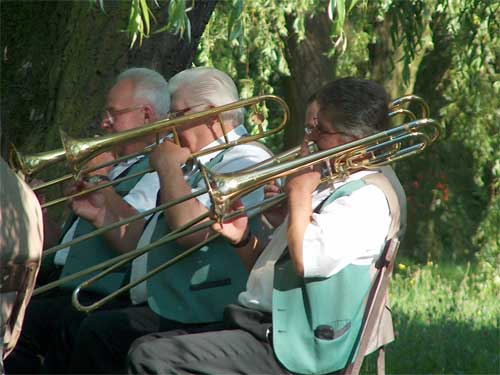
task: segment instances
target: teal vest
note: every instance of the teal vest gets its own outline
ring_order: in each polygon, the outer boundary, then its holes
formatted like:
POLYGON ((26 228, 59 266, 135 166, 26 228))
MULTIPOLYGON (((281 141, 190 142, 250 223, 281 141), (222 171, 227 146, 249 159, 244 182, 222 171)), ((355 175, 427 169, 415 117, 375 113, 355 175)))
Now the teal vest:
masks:
MULTIPOLYGON (((236 303, 238 294, 245 288, 248 275, 238 255, 225 239, 219 237, 194 253, 147 280, 148 302, 153 311, 165 318, 184 323, 203 323, 221 321, 223 312, 225 306, 231 303, 236 303)), ((153 269, 185 251, 185 248, 173 241, 159 247, 148 253, 148 270, 153 269)), ((157 240, 170 232, 162 214, 158 219, 151 241, 157 240)), ((220 162, 224 153, 220 154, 205 165, 209 168, 220 162)), ((201 177, 198 171, 187 183, 191 186, 195 186, 201 177)), ((253 230, 257 231, 257 220, 251 220, 250 224, 253 230)))
MULTIPOLYGON (((273 334, 273 342, 275 353, 279 361, 290 371, 300 374, 327 374, 344 368, 357 348, 357 343, 363 318, 365 302, 371 283, 370 266, 349 265, 329 278, 311 278, 305 279, 297 276, 288 252, 275 265, 274 287, 272 304, 273 334)), ((335 191, 323 205, 323 207, 342 196, 348 195, 365 185, 364 181, 358 180, 346 184, 335 191)))
MULTIPOLYGON (((70 249, 66 262, 61 273, 60 279, 94 265, 110 259, 116 256, 117 252, 110 248, 103 236, 97 236, 74 245, 70 249)), ((126 280, 127 267, 118 269, 101 279, 86 290, 105 295, 117 290, 126 280)), ((116 192, 123 198, 138 182, 143 176, 138 176, 125 181, 113 186, 116 192)), ((74 238, 93 231, 96 229, 93 225, 84 219, 80 219, 75 232, 74 238)), ((149 167, 149 161, 148 157, 144 157, 127 169, 127 175, 133 174, 145 170, 149 167)), ((96 272, 64 284, 61 288, 74 290, 73 289, 84 281, 100 272, 96 272)))

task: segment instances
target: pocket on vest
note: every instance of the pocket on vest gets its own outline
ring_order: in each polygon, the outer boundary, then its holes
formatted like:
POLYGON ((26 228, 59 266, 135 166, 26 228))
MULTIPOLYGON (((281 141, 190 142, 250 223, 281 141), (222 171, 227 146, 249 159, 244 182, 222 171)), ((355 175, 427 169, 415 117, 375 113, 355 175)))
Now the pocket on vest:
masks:
POLYGON ((332 341, 340 338, 350 332, 351 326, 351 322, 348 320, 337 320, 333 325, 327 324, 323 324, 319 325, 313 330, 315 338, 319 340, 332 341))
POLYGON ((229 278, 224 278, 224 279, 208 281, 194 284, 195 283, 191 283, 189 287, 190 291, 196 291, 225 286, 231 285, 231 279, 229 278))

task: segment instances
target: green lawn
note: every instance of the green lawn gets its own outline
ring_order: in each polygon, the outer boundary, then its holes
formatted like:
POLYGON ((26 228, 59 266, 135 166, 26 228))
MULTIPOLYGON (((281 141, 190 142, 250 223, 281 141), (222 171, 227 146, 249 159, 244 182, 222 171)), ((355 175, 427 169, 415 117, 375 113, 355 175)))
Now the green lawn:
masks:
MULTIPOLYGON (((391 374, 500 374, 500 279, 485 280, 468 265, 438 265, 430 263, 426 265, 416 265, 404 260, 400 260, 392 280, 390 294, 397 340, 387 347, 386 360, 386 373, 391 374)), ((376 373, 375 359, 368 357, 364 364, 362 373, 367 374, 376 373)))

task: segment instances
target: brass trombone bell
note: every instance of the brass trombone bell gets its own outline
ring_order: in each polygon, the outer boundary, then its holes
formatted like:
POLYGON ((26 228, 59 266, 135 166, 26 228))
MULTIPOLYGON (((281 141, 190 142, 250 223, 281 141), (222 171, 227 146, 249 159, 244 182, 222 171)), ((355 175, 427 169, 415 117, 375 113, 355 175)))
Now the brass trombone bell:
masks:
POLYGON ((216 174, 200 164, 200 169, 207 185, 212 202, 214 215, 218 220, 222 220, 233 204, 235 200, 268 182, 291 174, 303 168, 313 166, 325 162, 333 161, 332 179, 341 179, 354 172, 361 169, 373 169, 419 153, 439 137, 440 129, 436 121, 432 119, 422 119, 412 121, 391 129, 326 150, 319 151, 309 155, 290 160, 286 162, 248 172, 239 172, 224 174, 216 174))
POLYGON ((10 144, 8 154, 9 165, 16 171, 21 171, 25 175, 31 175, 37 173, 37 172, 61 161, 65 160, 66 157, 64 149, 56 149, 56 150, 39 153, 25 155, 19 152, 13 144, 10 144))
MULTIPOLYGON (((289 115, 289 108, 282 98, 272 95, 263 95, 257 97, 246 99, 204 111, 172 119, 164 119, 148 125, 123 132, 101 136, 97 138, 73 139, 61 131, 61 136, 65 151, 64 152, 69 164, 74 167, 78 178, 81 173, 81 166, 97 155, 119 144, 130 142, 142 137, 157 134, 161 132, 173 132, 177 144, 176 128, 194 122, 220 115, 225 112, 249 106, 253 107, 255 112, 253 116, 259 129, 257 134, 245 136, 234 141, 228 141, 227 132, 221 119, 223 135, 225 143, 191 154, 190 159, 234 146, 258 140, 282 130, 288 121, 289 115), (257 105, 266 101, 275 102, 282 110, 282 119, 278 126, 272 129, 264 129, 262 123, 263 116, 257 111, 257 105)), ((65 201, 72 198, 89 193, 89 191, 83 191, 76 194, 45 203, 42 207, 45 208, 65 201)), ((72 174, 44 184, 38 189, 72 178, 72 174)), ((148 153, 153 149, 154 145, 134 155, 135 156, 148 153)), ((100 165, 82 171, 95 170, 104 167, 100 165)), ((115 185, 116 180, 108 184, 101 185, 101 187, 115 185)), ((148 169, 141 174, 152 173, 154 169, 148 169)), ((117 160, 123 160, 132 156, 128 155, 117 160)), ((130 179, 138 175, 124 177, 130 179)))
POLYGON ((142 137, 160 133, 172 131, 181 126, 216 116, 220 116, 222 113, 249 106, 255 106, 259 103, 267 101, 277 102, 283 111, 283 118, 279 126, 266 132, 261 128, 261 133, 253 136, 244 137, 241 141, 235 141, 229 142, 227 138, 227 133, 223 126, 223 133, 226 143, 212 148, 208 151, 204 150, 204 154, 216 151, 242 143, 247 143, 275 133, 283 129, 287 122, 289 117, 289 110, 285 101, 277 96, 271 95, 264 95, 256 97, 242 100, 217 107, 201 112, 186 115, 177 118, 161 120, 146 126, 136 128, 123 132, 106 135, 96 138, 87 138, 78 140, 71 138, 63 133, 62 139, 66 154, 67 159, 70 165, 77 166, 87 161, 96 155, 109 149, 114 146, 125 143, 130 142, 142 137))

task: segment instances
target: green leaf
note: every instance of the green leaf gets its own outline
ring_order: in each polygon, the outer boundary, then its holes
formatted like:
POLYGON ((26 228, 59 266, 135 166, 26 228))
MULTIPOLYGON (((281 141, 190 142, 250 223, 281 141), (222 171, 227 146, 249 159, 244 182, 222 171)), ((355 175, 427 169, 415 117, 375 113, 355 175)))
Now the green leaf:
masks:
POLYGON ((99 6, 103 12, 105 11, 104 8, 104 0, 98 0, 99 6))
POLYGON ((349 13, 353 10, 356 5, 358 1, 359 0, 352 0, 352 1, 347 13, 349 13))
POLYGON ((188 17, 186 13, 185 17, 186 29, 187 37, 190 44, 191 42, 191 25, 189 17, 188 17))
POLYGON ((90 3, 95 6, 99 6, 99 8, 100 8, 102 12, 106 13, 104 8, 104 4, 103 0, 90 0, 90 3))
POLYGON ((242 17, 241 17, 244 7, 244 0, 234 0, 233 5, 229 14, 227 30, 228 30, 228 38, 231 42, 231 40, 238 39, 241 34, 243 29, 242 22, 242 17))
POLYGON ((140 43, 142 43, 142 37, 141 32, 142 24, 142 20, 139 13, 139 8, 138 10, 139 5, 136 0, 131 0, 131 6, 129 16, 129 22, 127 32, 131 41, 130 49, 134 46, 138 35, 140 36, 140 43))
POLYGON ((334 17, 334 13, 336 6, 336 0, 331 0, 329 1, 328 10, 328 15, 329 19, 333 22, 334 17))
POLYGON ((140 2, 140 6, 143 20, 145 28, 145 33, 144 31, 145 36, 148 36, 150 31, 150 21, 149 16, 150 10, 147 3, 147 0, 139 0, 140 2))

